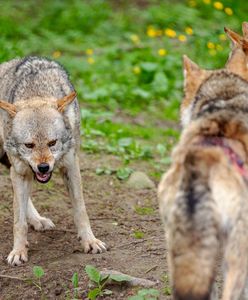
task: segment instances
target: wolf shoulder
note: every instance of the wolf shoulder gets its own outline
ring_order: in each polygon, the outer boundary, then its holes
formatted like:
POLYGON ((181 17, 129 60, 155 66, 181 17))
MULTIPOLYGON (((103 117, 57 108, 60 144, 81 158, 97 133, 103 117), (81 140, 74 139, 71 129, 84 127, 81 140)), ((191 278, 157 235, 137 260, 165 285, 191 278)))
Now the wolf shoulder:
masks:
POLYGON ((69 79, 69 76, 65 69, 57 62, 46 58, 33 56, 29 56, 21 59, 14 59, 8 62, 6 62, 0 65, 0 99, 13 103, 20 100, 27 100, 36 97, 46 98, 53 97, 57 99, 65 96, 75 90, 69 79))

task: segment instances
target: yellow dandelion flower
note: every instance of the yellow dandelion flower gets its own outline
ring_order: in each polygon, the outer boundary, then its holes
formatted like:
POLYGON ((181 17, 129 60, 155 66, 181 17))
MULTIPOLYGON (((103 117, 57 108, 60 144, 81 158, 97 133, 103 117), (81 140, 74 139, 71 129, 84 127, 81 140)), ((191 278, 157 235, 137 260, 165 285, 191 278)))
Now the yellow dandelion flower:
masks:
POLYGON ((224 9, 224 10, 226 14, 230 16, 233 15, 233 10, 231 8, 227 7, 224 9))
POLYGON ((224 41, 228 40, 227 39, 226 35, 224 34, 220 34, 219 36, 219 40, 224 41))
POLYGON ((215 56, 217 53, 218 52, 214 49, 210 49, 209 52, 209 53, 211 56, 215 56))
POLYGON ((94 52, 94 50, 90 48, 88 49, 86 49, 85 52, 87 55, 92 55, 94 52))
POLYGON ((223 50, 223 47, 221 45, 217 44, 216 46, 216 50, 221 51, 223 50))
POLYGON ((188 39, 187 38, 186 36, 181 34, 181 35, 178 36, 178 40, 182 42, 184 42, 188 39))
POLYGON ((192 7, 196 7, 197 4, 195 0, 190 0, 189 2, 189 6, 192 7))
POLYGON ((148 36, 152 38, 156 37, 156 30, 152 27, 148 27, 147 30, 147 32, 146 32, 148 36))
POLYGON ((55 59, 60 57, 62 55, 60 51, 56 51, 54 52, 53 52, 52 56, 54 57, 52 58, 56 58, 55 59))
POLYGON ((139 66, 134 66, 133 69, 133 73, 137 75, 141 73, 141 70, 139 66))
POLYGON ((185 29, 185 33, 189 35, 192 35, 193 33, 193 29, 190 27, 186 27, 185 29))
POLYGON ((167 50, 162 48, 158 50, 158 55, 161 56, 165 56, 167 54, 167 50))
POLYGON ((170 37, 171 38, 175 38, 177 34, 176 35, 176 31, 172 30, 174 29, 166 28, 164 32, 166 36, 170 37))
POLYGON ((210 4, 211 2, 211 0, 204 0, 202 1, 206 4, 210 4))
POLYGON ((223 3, 222 3, 218 1, 216 1, 216 3, 215 1, 213 5, 215 9, 219 10, 223 10, 224 6, 223 3))
POLYGON ((89 58, 88 56, 87 61, 89 64, 94 64, 95 62, 94 58, 90 57, 89 58))
POLYGON ((207 44, 207 48, 210 49, 215 49, 215 44, 211 42, 208 42, 207 44))
POLYGON ((134 34, 133 33, 130 37, 131 41, 136 44, 138 44, 140 41, 140 39, 138 35, 134 34))

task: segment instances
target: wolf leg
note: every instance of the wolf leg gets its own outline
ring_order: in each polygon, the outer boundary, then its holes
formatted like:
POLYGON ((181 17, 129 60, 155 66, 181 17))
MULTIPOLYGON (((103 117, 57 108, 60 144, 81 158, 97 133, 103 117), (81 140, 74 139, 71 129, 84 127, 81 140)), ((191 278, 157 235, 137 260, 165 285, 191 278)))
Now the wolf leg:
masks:
POLYGON ((44 217, 41 216, 36 209, 33 204, 31 198, 28 199, 27 214, 27 219, 29 224, 37 231, 42 231, 51 229, 55 227, 54 223, 48 218, 44 217))
MULTIPOLYGON (((239 216, 239 220, 236 220, 237 223, 230 234, 228 238, 228 242, 227 246, 225 250, 225 264, 226 268, 225 281, 224 283, 222 300, 237 299, 247 299, 247 291, 245 288, 246 279, 247 275, 247 253, 248 249, 246 233, 247 223, 244 221, 245 217, 244 215, 242 221, 242 211, 239 216)), ((241 209, 245 210, 245 204, 241 209)))
POLYGON ((22 176, 17 173, 16 172, 12 166, 10 172, 14 193, 14 201, 13 205, 14 211, 14 228, 13 226, 14 244, 13 249, 8 256, 7 260, 10 265, 17 266, 25 262, 27 262, 28 258, 27 251, 28 246, 27 237, 28 226, 27 223, 27 213, 28 199, 31 189, 32 182, 32 178, 27 176, 22 176))
POLYGON ((78 237, 82 245, 85 252, 100 253, 106 251, 106 245, 101 240, 96 239, 91 229, 90 222, 87 213, 83 197, 81 181, 81 176, 80 172, 79 159, 77 155, 74 151, 70 151, 65 157, 64 161, 64 165, 61 171, 63 178, 71 199, 73 207, 74 219, 75 224, 78 232, 78 237))

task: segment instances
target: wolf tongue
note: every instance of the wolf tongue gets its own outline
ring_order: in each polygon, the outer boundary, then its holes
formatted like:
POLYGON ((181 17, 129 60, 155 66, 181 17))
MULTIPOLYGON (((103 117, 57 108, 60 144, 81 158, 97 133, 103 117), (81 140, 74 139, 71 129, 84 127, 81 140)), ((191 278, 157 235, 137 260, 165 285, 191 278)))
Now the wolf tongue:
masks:
POLYGON ((48 173, 46 174, 36 173, 37 178, 42 181, 44 180, 44 181, 48 179, 49 175, 48 173))

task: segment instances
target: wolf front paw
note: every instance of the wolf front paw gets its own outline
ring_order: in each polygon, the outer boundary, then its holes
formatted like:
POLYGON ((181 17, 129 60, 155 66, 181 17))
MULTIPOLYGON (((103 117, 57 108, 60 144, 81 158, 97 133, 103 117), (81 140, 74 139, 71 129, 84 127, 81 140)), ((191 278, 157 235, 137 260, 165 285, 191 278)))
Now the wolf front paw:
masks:
POLYGON ((93 238, 91 239, 85 240, 81 240, 81 243, 83 247, 85 253, 92 253, 94 254, 98 253, 102 253, 106 251, 107 251, 107 247, 105 243, 100 240, 96 239, 97 238, 93 238))
POLYGON ((29 221, 30 225, 37 231, 42 231, 49 230, 55 227, 54 223, 48 218, 42 217, 38 217, 40 218, 30 218, 29 221))
POLYGON ((8 264, 12 265, 13 266, 18 266, 28 261, 27 248, 23 248, 25 249, 13 249, 8 256, 7 259, 8 264))

